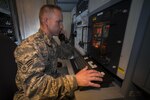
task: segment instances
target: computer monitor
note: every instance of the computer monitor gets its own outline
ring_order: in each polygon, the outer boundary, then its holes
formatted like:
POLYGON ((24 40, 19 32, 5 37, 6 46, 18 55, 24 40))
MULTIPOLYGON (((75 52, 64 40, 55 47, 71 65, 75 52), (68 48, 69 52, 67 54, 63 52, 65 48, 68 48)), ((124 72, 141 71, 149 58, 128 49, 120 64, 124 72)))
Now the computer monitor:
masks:
POLYGON ((130 4, 131 0, 123 0, 119 2, 118 3, 99 11, 95 13, 89 17, 89 27, 90 27, 88 31, 88 41, 90 42, 88 46, 88 55, 92 58, 97 62, 114 74, 116 74, 117 70, 118 70, 118 66, 121 52, 126 26, 127 21, 130 7, 130 4))

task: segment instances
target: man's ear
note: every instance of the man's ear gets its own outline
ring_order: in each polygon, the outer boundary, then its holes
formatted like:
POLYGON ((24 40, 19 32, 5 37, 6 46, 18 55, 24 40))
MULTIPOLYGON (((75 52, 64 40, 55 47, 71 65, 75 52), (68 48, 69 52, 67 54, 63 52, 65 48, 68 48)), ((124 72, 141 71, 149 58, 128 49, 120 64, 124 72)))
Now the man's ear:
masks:
POLYGON ((44 22, 47 26, 48 24, 49 19, 46 17, 44 18, 44 22))
POLYGON ((47 17, 43 17, 41 21, 43 22, 41 23, 48 25, 48 18, 47 17))
POLYGON ((44 24, 48 24, 48 18, 45 14, 43 17, 42 15, 42 23, 44 24))

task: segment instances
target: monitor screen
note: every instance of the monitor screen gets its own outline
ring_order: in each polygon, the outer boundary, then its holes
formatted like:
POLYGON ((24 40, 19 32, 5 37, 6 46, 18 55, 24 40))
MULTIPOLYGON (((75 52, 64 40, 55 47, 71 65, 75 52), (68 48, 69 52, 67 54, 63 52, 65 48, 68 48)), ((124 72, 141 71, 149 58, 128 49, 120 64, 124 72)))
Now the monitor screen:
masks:
POLYGON ((122 1, 117 3, 105 9, 99 11, 95 13, 89 17, 89 23, 88 38, 89 43, 88 46, 88 55, 94 59, 97 62, 113 73, 116 74, 121 52, 124 36, 127 22, 130 6, 130 0, 124 0, 122 1))

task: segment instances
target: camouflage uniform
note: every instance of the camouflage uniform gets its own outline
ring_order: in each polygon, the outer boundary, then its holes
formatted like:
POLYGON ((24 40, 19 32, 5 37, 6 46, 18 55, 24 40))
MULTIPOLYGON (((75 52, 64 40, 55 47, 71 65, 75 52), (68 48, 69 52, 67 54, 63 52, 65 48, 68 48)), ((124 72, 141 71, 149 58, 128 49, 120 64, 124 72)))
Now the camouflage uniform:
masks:
POLYGON ((47 38, 49 37, 40 31, 39 31, 22 42, 16 49, 14 53, 16 60, 18 68, 17 74, 16 77, 16 83, 19 90, 14 96, 14 100, 60 100, 64 99, 66 100, 66 97, 72 94, 77 88, 77 83, 74 75, 70 75, 60 76, 60 75, 57 70, 57 59, 60 58, 66 58, 70 57, 64 53, 65 48, 62 47, 57 45, 53 38, 47 38))

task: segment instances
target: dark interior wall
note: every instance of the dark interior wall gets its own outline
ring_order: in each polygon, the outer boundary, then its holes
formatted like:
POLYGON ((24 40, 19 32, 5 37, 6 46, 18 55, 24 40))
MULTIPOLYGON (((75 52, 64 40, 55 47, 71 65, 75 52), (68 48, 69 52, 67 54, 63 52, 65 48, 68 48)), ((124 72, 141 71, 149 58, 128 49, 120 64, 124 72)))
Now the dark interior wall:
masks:
POLYGON ((0 100, 12 100, 13 96, 17 89, 16 85, 15 84, 15 77, 17 69, 17 65, 16 65, 13 53, 16 47, 16 45, 9 37, 2 35, 0 35, 0 47, 1 45, 0 50, 0 100))

